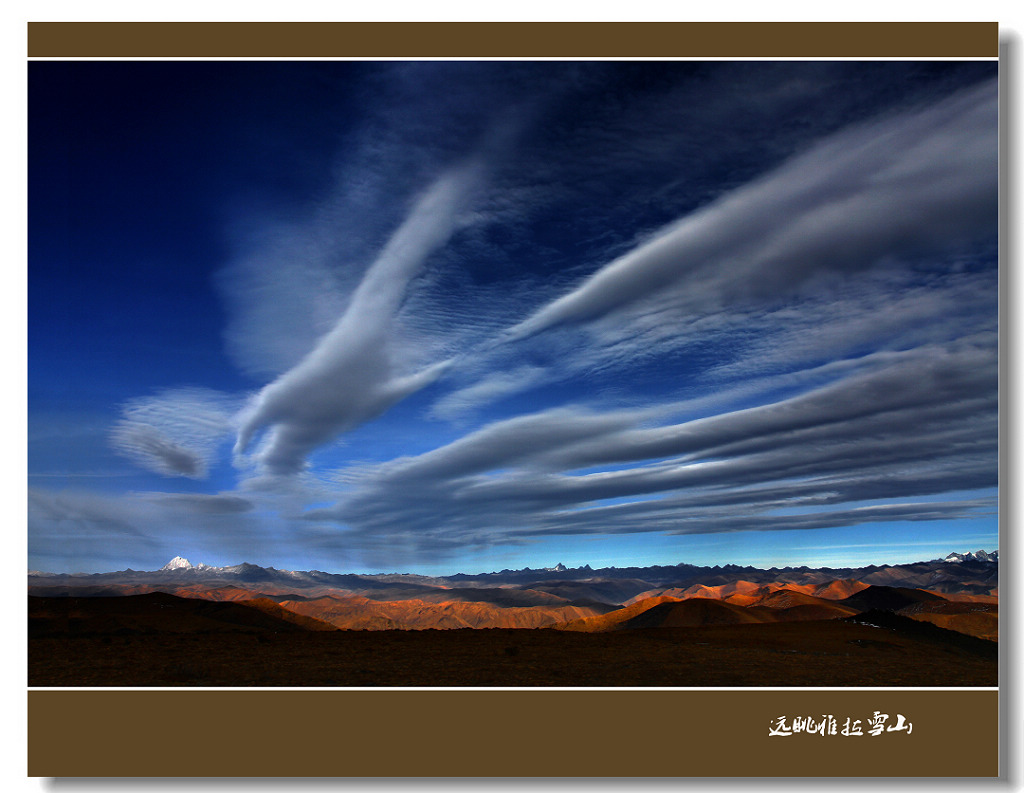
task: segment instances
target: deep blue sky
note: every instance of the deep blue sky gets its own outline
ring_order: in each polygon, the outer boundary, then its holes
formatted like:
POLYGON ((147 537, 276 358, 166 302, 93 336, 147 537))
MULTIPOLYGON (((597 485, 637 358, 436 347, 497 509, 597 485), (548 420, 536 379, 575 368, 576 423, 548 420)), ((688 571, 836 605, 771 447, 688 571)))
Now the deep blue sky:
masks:
POLYGON ((54 571, 154 569, 179 553, 194 562, 365 572, 474 572, 513 567, 695 563, 834 566, 908 561, 997 546, 997 189, 996 66, 995 62, 370 62, 31 62, 29 66, 29 568, 54 571))

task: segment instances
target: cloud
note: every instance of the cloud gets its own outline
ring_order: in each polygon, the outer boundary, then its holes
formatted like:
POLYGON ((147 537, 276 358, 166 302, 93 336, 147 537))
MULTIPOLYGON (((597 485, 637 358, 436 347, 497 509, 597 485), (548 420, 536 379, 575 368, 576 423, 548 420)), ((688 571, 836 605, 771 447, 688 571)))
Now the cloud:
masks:
POLYGON ((432 417, 442 419, 454 419, 479 406, 522 391, 550 379, 550 372, 539 366, 522 365, 510 371, 494 372, 486 375, 475 383, 452 392, 436 401, 429 412, 432 417))
POLYGON ((159 536, 145 529, 154 525, 157 510, 145 505, 141 507, 128 499, 78 491, 54 492, 39 488, 29 488, 27 503, 28 545, 29 555, 38 569, 73 571, 82 570, 84 565, 97 563, 109 571, 114 565, 137 564, 145 557, 161 557, 159 536))
POLYGON ((186 549, 164 545, 165 538, 210 538, 210 548, 301 550, 329 559, 421 560, 567 535, 681 534, 822 528, 894 521, 957 520, 987 513, 996 479, 996 91, 991 81, 936 102, 930 98, 995 70, 960 65, 930 69, 909 64, 559 65, 408 64, 366 67, 346 87, 360 113, 337 132, 343 148, 317 180, 319 198, 297 206, 282 190, 266 208, 256 199, 235 209, 230 260, 217 279, 229 313, 224 337, 231 360, 265 387, 245 398, 186 388, 127 403, 110 439, 117 452, 162 475, 204 479, 234 444, 237 492, 126 494, 119 500, 37 492, 31 517, 38 541, 57 554, 61 530, 101 547, 137 533, 162 562, 186 549), (349 451, 312 455, 431 385, 389 424, 381 420, 352 436, 349 451), (887 108, 888 115, 850 128, 849 120, 887 108), (461 167, 442 171, 466 151, 484 152, 461 167), (318 466, 368 458, 329 473, 318 466), (456 423, 415 426, 418 417, 456 423), (500 130, 482 146, 488 124, 500 130))
MULTIPOLYGON (((340 147, 330 158, 312 160, 309 153, 289 152, 303 170, 317 175, 317 189, 300 203, 280 196, 237 198, 228 211, 227 243, 231 257, 215 278, 227 308, 226 349, 239 369, 264 381, 294 368, 336 324, 365 274, 405 216, 408 204, 447 167, 464 159, 467 151, 482 152, 491 168, 501 164, 502 149, 528 122, 539 95, 552 91, 549 82, 565 68, 548 63, 546 82, 521 83, 516 75, 522 65, 432 62, 376 62, 345 69, 340 95, 349 95, 355 106, 340 119, 325 107, 340 147)), ((511 208, 507 202, 512 190, 507 184, 489 192, 484 185, 459 220, 481 225, 498 222, 528 205, 530 196, 518 196, 511 208)), ((404 297, 420 311, 433 309, 416 300, 422 284, 404 297)), ((402 316, 402 325, 419 318, 402 316)))
POLYGON ((647 425, 658 415, 654 410, 602 412, 567 408, 496 422, 432 452, 360 469, 345 479, 347 491, 336 506, 307 511, 307 521, 342 523, 345 544, 414 543, 421 548, 436 542, 439 555, 464 543, 514 543, 545 535, 610 535, 635 532, 706 533, 746 530, 810 529, 899 520, 956 520, 992 507, 986 500, 914 501, 947 493, 984 490, 996 486, 996 352, 993 344, 963 342, 896 353, 876 353, 842 371, 834 381, 796 396, 676 424, 647 425))
POLYGON ((206 477, 217 448, 233 431, 233 416, 242 400, 207 389, 188 388, 168 390, 154 396, 131 401, 122 408, 123 417, 111 430, 110 443, 116 451, 148 469, 166 475, 200 479, 206 477))
POLYGON ((323 209, 321 215, 309 222, 289 224, 265 219, 259 224, 248 225, 235 231, 236 236, 244 236, 244 252, 217 274, 216 281, 226 305, 229 321, 224 333, 225 347, 234 363, 244 372, 256 377, 276 376, 296 365, 343 312, 359 271, 357 267, 331 267, 332 262, 339 254, 334 235, 339 235, 340 218, 323 209))
POLYGON ((967 346, 963 349, 926 349, 871 357, 872 369, 781 402, 727 413, 673 426, 634 431, 614 445, 604 446, 599 440, 563 450, 557 462, 569 469, 609 463, 700 454, 711 455, 726 450, 748 452, 755 448, 771 448, 817 432, 827 434, 834 442, 837 428, 848 427, 850 432, 866 434, 877 425, 887 425, 895 415, 915 416, 915 426, 920 426, 932 410, 940 414, 951 410, 954 418, 963 415, 963 404, 979 402, 991 408, 995 397, 995 350, 967 346))
POLYGON ((553 451, 623 430, 637 419, 635 414, 626 412, 601 415, 565 408, 512 418, 494 423, 448 445, 416 457, 401 458, 376 467, 373 475, 395 483, 431 482, 451 479, 537 461, 553 451))
POLYGON ((352 296, 346 311, 334 327, 300 363, 263 389, 242 414, 235 454, 244 454, 257 431, 270 426, 267 442, 257 451, 258 463, 271 474, 291 474, 302 470, 307 454, 335 436, 385 412, 391 405, 434 381, 447 368, 445 361, 408 374, 395 371, 391 338, 394 320, 412 279, 418 274, 428 256, 447 241, 457 228, 460 211, 481 177, 482 162, 474 161, 443 175, 421 198, 381 252, 352 296))
POLYGON ((262 503, 230 493, 211 494, 147 492, 99 493, 76 489, 58 490, 30 488, 28 494, 29 553, 37 569, 64 571, 121 569, 125 565, 144 570, 155 569, 177 554, 209 563, 229 564, 262 558, 265 564, 281 559, 290 544, 281 537, 276 516, 265 514, 262 503))
POLYGON ((912 256, 993 233, 997 190, 997 111, 995 82, 991 81, 926 108, 838 133, 758 180, 732 192, 662 230, 652 238, 599 270, 573 291, 544 306, 509 330, 508 340, 523 339, 560 324, 588 321, 670 289, 680 303, 703 311, 748 300, 791 294, 815 277, 861 271, 900 256, 912 256))
POLYGON ((732 325, 730 356, 709 367, 704 376, 708 382, 747 378, 754 374, 791 369, 825 360, 843 360, 864 350, 899 351, 983 335, 993 336, 997 331, 997 274, 994 268, 976 273, 951 273, 921 281, 912 276, 867 278, 845 285, 840 294, 805 300, 766 310, 737 314, 732 325), (737 333, 734 325, 741 323, 743 328, 737 333))
MULTIPOLYGON (((994 94, 988 83, 937 105, 840 132, 758 180, 725 193, 712 204, 653 235, 580 284, 579 269, 561 269, 547 281, 530 285, 533 298, 504 287, 505 299, 478 288, 462 304, 489 308, 477 314, 477 336, 460 337, 461 353, 445 383, 458 388, 435 401, 430 417, 454 421, 489 403, 552 384, 576 388, 581 382, 605 394, 627 393, 632 375, 650 378, 647 368, 672 357, 677 393, 663 395, 667 399, 773 372, 786 372, 879 349, 899 350, 995 329, 994 235, 972 248, 967 242, 974 232, 994 231, 994 94), (907 197, 898 211, 880 211, 888 194, 902 191, 907 197), (494 317, 507 318, 515 307, 520 316, 505 323, 505 333, 493 326, 494 317), (573 305, 594 306, 605 300, 599 312, 576 314, 573 305), (649 276, 660 267, 667 281, 655 283, 649 276), (922 208, 934 203, 942 208, 930 218, 922 208), (962 144, 964 155, 949 152, 962 144)), ((465 322, 434 293, 435 306, 419 316, 437 315, 432 332, 465 322)), ((464 285, 444 282, 451 294, 464 285)))
POLYGON ((150 494, 145 497, 151 502, 186 511, 208 515, 232 515, 251 511, 255 505, 249 500, 241 497, 228 494, 150 494))

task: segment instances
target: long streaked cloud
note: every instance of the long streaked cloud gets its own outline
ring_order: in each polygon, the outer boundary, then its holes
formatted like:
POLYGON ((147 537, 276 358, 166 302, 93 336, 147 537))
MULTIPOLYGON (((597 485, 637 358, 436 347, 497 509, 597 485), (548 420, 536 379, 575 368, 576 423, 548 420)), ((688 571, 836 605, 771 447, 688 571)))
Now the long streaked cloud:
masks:
POLYGON ((560 324, 590 320, 668 289, 683 304, 704 309, 745 299, 788 294, 813 278, 865 270, 886 259, 917 254, 993 232, 997 184, 997 111, 995 82, 989 82, 925 109, 839 133, 756 182, 736 190, 665 229, 640 246, 602 268, 573 291, 544 306, 509 331, 510 340, 523 339, 560 324))
POLYGON ((176 493, 164 494, 150 494, 144 497, 154 503, 206 515, 231 515, 248 512, 254 509, 253 502, 238 496, 227 494, 194 494, 176 493))
POLYGON ((268 441, 257 452, 259 464, 269 473, 288 474, 302 470, 307 454, 339 434, 383 413, 389 406, 434 381, 448 364, 443 361, 411 374, 395 370, 391 340, 393 323, 409 285, 430 254, 447 241, 457 227, 459 214, 481 177, 482 162, 474 161, 444 175, 421 197, 402 226, 395 232, 352 296, 347 309, 335 326, 299 364, 263 389, 242 416, 235 453, 244 453, 258 430, 270 426, 268 441))
POLYGON ((430 413, 431 417, 448 420, 455 419, 480 405, 492 402, 505 396, 515 394, 551 379, 551 373, 539 366, 521 365, 509 371, 494 372, 486 374, 471 385, 460 388, 446 395, 433 404, 430 413))
POLYGON ((498 422, 427 454, 362 469, 347 481, 350 491, 335 507, 310 511, 305 517, 312 522, 341 522, 361 536, 418 535, 421 543, 514 542, 537 536, 645 532, 690 533, 848 526, 881 521, 954 519, 976 515, 987 501, 916 503, 907 499, 995 487, 996 361, 992 344, 964 344, 877 355, 831 384, 779 401, 677 424, 638 426, 652 418, 650 411, 622 411, 605 415, 569 408, 498 422), (895 500, 903 503, 861 508, 859 502, 895 500), (775 514, 795 508, 806 510, 803 514, 775 514))

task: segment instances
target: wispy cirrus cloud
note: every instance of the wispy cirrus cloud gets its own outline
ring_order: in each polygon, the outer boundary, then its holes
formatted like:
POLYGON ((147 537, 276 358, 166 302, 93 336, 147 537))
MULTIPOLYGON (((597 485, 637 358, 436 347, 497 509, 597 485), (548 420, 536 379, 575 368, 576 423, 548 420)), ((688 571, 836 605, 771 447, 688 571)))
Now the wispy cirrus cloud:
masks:
POLYGON ((111 431, 110 442, 116 451, 148 469, 166 475, 201 479, 206 477, 210 465, 217 453, 217 449, 233 431, 235 413, 242 404, 242 399, 207 389, 188 388, 167 390, 151 397, 133 400, 122 407, 122 417, 111 431))

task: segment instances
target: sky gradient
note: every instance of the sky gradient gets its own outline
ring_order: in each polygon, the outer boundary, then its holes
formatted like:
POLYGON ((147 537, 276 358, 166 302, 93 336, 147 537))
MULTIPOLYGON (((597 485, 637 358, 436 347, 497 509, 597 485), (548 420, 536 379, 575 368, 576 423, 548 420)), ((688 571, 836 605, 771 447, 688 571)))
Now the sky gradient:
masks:
POLYGON ((29 568, 57 572, 155 569, 177 554, 215 566, 247 562, 286 569, 438 574, 563 565, 723 564, 836 566, 906 562, 997 546, 997 103, 996 62, 551 62, 33 62, 29 64, 29 568))

